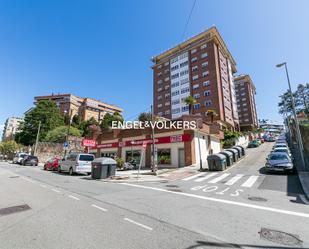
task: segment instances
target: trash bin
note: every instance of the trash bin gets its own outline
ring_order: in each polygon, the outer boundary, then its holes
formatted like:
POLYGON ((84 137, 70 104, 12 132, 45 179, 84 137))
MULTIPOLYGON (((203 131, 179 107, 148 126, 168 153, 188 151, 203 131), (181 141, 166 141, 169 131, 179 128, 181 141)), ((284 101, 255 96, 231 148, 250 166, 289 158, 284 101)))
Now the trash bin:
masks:
POLYGON ((231 148, 237 150, 238 154, 238 158, 240 159, 240 158, 244 156, 242 156, 242 152, 241 149, 239 147, 233 146, 235 147, 231 148))
POLYGON ((209 171, 221 171, 226 169, 226 157, 224 155, 217 153, 218 154, 213 154, 208 156, 207 159, 208 163, 208 167, 209 171))
POLYGON ((241 150, 242 156, 245 156, 246 152, 245 154, 245 148, 243 146, 237 145, 238 146, 234 146, 240 148, 241 150))
POLYGON ((226 151, 229 151, 233 153, 233 161, 236 162, 238 161, 238 150, 231 148, 230 149, 226 149, 226 151))
POLYGON ((93 179, 102 179, 107 178, 112 175, 112 176, 115 175, 116 167, 117 163, 114 159, 106 157, 99 157, 101 158, 97 158, 92 161, 91 175, 93 179))
POLYGON ((225 151, 223 151, 219 153, 223 155, 227 158, 226 159, 227 166, 231 166, 233 163, 234 162, 233 157, 233 153, 229 151, 223 150, 225 151))

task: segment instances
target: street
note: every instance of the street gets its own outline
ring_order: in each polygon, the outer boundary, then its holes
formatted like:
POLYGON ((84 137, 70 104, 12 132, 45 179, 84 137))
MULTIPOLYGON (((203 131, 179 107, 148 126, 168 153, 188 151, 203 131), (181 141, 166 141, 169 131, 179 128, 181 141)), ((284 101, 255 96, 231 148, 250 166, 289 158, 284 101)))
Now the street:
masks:
POLYGON ((168 177, 156 182, 115 183, 90 180, 89 176, 79 175, 71 176, 54 172, 45 171, 40 167, 20 166, 0 161, 0 249, 43 248, 165 248, 309 248, 309 206, 303 194, 297 175, 266 174, 263 168, 265 159, 274 143, 264 143, 260 147, 246 150, 248 156, 224 172, 203 172, 182 177, 168 177), (25 204, 30 206, 16 212, 2 209, 25 204))

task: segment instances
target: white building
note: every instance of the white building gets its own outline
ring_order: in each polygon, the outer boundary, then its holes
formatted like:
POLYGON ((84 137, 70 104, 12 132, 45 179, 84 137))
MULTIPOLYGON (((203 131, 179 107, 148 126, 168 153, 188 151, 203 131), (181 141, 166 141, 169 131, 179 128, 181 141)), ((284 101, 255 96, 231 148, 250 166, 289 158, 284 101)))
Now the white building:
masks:
POLYGON ((2 141, 9 140, 7 139, 12 139, 14 136, 19 130, 20 123, 24 120, 23 119, 18 117, 11 117, 6 120, 5 125, 3 131, 2 137, 2 141))

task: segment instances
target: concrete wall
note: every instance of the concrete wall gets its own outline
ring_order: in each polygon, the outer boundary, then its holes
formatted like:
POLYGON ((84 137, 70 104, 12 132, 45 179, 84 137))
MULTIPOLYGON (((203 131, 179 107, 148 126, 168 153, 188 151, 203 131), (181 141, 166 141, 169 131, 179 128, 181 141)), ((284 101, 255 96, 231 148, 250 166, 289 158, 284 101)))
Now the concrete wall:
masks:
POLYGON ((301 137, 302 135, 304 149, 308 154, 309 152, 309 125, 305 126, 306 125, 300 125, 301 137))

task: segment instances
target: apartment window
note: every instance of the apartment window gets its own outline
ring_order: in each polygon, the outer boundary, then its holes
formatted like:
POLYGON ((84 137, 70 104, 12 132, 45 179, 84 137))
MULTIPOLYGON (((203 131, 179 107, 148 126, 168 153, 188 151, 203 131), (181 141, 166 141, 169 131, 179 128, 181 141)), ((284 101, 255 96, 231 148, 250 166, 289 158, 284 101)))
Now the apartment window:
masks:
POLYGON ((168 111, 165 111, 165 115, 169 115, 170 114, 170 110, 166 110, 168 111))
POLYGON ((171 71, 177 70, 179 67, 179 65, 174 65, 176 66, 171 67, 171 71))
POLYGON ((196 75, 192 77, 192 80, 197 80, 198 79, 198 75, 196 75))
POLYGON ((248 108, 244 108, 243 111, 248 111, 248 108))
POLYGON ((188 70, 183 70, 185 71, 180 72, 180 76, 182 76, 188 74, 188 70))
POLYGON ((192 66, 192 72, 198 71, 198 66, 194 66, 193 68, 192 66))
POLYGON ((169 81, 169 77, 166 77, 164 80, 165 82, 169 81))
POLYGON ((194 94, 193 96, 195 99, 199 99, 200 98, 200 94, 194 94))
POLYGON ((193 57, 191 60, 192 63, 197 61, 197 57, 193 57))
POLYGON ((180 113, 180 108, 174 108, 176 109, 172 109, 172 114, 176 114, 180 113))
POLYGON ((172 96, 176 96, 180 94, 179 91, 179 90, 172 92, 172 96))
POLYGON ((161 78, 160 80, 158 80, 157 84, 162 84, 163 82, 161 78))
POLYGON ((248 119, 243 120, 246 122, 247 122, 250 120, 248 119))
POLYGON ((194 84, 193 86, 193 90, 198 89, 199 88, 199 84, 194 84))
POLYGON ((189 79, 187 78, 185 79, 180 80, 180 84, 182 85, 188 83, 189 81, 189 79))
POLYGON ((172 105, 176 105, 180 103, 180 99, 176 99, 178 100, 173 100, 172 103, 172 105))
POLYGON ((241 93, 241 96, 245 96, 247 94, 245 93, 241 93))
POLYGON ((181 89, 181 94, 183 94, 189 92, 190 92, 190 91, 189 87, 188 87, 181 89))
POLYGON ((157 68, 157 69, 161 69, 162 68, 162 64, 160 64, 157 68))
POLYGON ((178 73, 171 75, 171 79, 174 79, 179 77, 179 73, 178 73))
POLYGON ((209 80, 204 82, 203 81, 203 86, 209 86, 210 85, 210 81, 209 80))
POLYGON ((247 106, 247 103, 243 103, 242 106, 247 106))
POLYGON ((182 107, 182 112, 187 112, 189 110, 189 106, 186 106, 182 107))
POLYGON ((172 83, 171 86, 173 88, 179 86, 179 81, 172 83))
POLYGON ((165 106, 170 106, 170 102, 168 101, 169 102, 165 102, 165 106))
POLYGON ((246 98, 242 98, 242 101, 246 101, 246 98))
POLYGON ((194 109, 200 109, 200 103, 196 103, 195 105, 194 103, 194 109))
POLYGON ((208 61, 203 63, 202 64, 202 68, 204 68, 208 66, 208 61))
POLYGON ((186 53, 188 52, 184 53, 180 55, 179 54, 179 58, 180 60, 185 58, 188 57, 188 53, 186 53))
POLYGON ((163 112, 158 112, 158 116, 162 116, 163 114, 163 112))
POLYGON ((188 61, 187 61, 180 63, 180 68, 185 66, 188 65, 188 61))
POLYGON ((202 77, 207 77, 209 75, 209 71, 206 71, 202 73, 202 77))
POLYGON ((208 55, 207 51, 205 54, 204 52, 201 56, 202 59, 207 57, 208 55))
POLYGON ((161 100, 162 98, 162 96, 160 94, 157 98, 157 100, 161 100))
POLYGON ((191 51, 191 55, 192 54, 197 52, 197 49, 192 49, 191 51))
POLYGON ((207 48, 207 44, 204 44, 199 48, 203 49, 207 48))
POLYGON ((165 62, 164 65, 164 66, 168 66, 169 64, 169 62, 165 62))
POLYGON ((212 101, 210 100, 208 100, 204 102, 204 104, 207 108, 208 107, 212 105, 212 101))
POLYGON ((169 72, 169 69, 165 69, 164 72, 165 74, 169 72))
POLYGON ((165 96, 165 98, 169 98, 170 97, 170 93, 166 93, 165 96))
POLYGON ((173 57, 175 58, 172 58, 170 62, 173 63, 177 62, 178 61, 178 57, 173 57))
POLYGON ((159 78, 162 74, 162 72, 159 72, 157 75, 159 78))
POLYGON ((169 87, 171 86, 167 85, 163 88, 166 90, 170 88, 169 87))
POLYGON ((158 92, 162 91, 162 88, 158 88, 157 90, 158 92))
POLYGON ((208 91, 204 91, 204 96, 209 96, 210 94, 210 90, 206 90, 208 91))
POLYGON ((158 108, 161 108, 162 106, 162 104, 158 104, 158 108))

